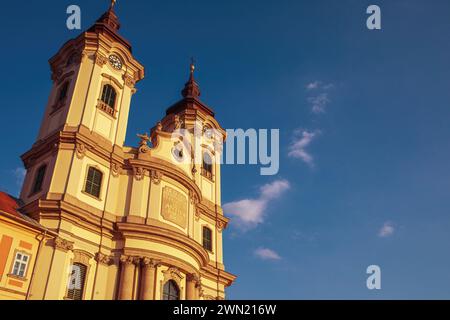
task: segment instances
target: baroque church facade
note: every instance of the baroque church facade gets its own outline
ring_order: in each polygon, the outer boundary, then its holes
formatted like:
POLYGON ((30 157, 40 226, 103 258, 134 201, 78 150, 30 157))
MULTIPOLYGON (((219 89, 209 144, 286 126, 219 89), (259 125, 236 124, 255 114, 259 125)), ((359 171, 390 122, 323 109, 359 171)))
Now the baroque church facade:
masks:
POLYGON ((131 44, 118 33, 120 25, 112 3, 108 11, 88 30, 65 44, 50 61, 53 85, 37 139, 29 151, 22 156, 26 174, 19 200, 0 193, 0 299, 143 300, 225 299, 225 287, 231 286, 236 277, 225 270, 222 247, 222 233, 228 223, 221 207, 220 168, 221 146, 226 137, 212 110, 199 99, 200 89, 194 78, 195 66, 191 65, 190 76, 179 101, 167 109, 166 114, 148 133, 139 135, 140 143, 134 147, 124 146, 132 97, 136 93, 135 84, 144 78, 144 66, 132 56, 131 44), (188 134, 174 139, 174 132, 180 129, 188 134), (195 135, 196 130, 205 133, 209 128, 214 134, 195 135), (193 155, 200 154, 200 161, 193 155))

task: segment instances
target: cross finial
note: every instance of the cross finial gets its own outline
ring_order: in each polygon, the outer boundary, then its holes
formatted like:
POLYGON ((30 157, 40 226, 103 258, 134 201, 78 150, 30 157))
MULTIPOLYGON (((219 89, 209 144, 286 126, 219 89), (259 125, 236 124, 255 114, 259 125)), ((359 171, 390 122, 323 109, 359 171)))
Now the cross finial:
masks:
POLYGON ((117 0, 111 0, 111 4, 110 9, 113 9, 115 5, 117 0))

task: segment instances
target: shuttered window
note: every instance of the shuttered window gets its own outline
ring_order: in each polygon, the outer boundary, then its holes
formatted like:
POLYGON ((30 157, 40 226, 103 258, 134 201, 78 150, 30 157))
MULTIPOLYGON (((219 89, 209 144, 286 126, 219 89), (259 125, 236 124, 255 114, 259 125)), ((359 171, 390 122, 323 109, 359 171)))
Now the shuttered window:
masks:
POLYGON ((207 227, 203 227, 203 245, 204 249, 209 250, 207 251, 212 251, 212 233, 211 229, 207 227))
POLYGON ((88 173, 85 186, 85 192, 99 199, 100 195, 102 179, 103 175, 102 172, 92 167, 90 167, 88 171, 88 173))
POLYGON ((87 266, 79 263, 74 263, 72 266, 68 286, 67 299, 76 300, 82 300, 87 270, 87 266))
POLYGON ((175 281, 171 280, 164 285, 163 292, 163 300, 180 300, 180 291, 175 281))

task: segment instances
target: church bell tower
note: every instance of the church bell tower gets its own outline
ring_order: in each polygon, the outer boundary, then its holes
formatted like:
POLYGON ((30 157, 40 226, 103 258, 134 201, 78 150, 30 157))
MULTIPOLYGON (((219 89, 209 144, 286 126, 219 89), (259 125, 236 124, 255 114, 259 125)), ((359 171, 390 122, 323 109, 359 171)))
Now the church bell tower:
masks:
MULTIPOLYGON (((27 204, 46 193, 49 198, 69 191, 72 177, 77 178, 84 173, 77 170, 88 150, 98 154, 89 159, 107 175, 121 164, 116 161, 122 155, 132 96, 136 93, 135 84, 144 78, 144 67, 133 57, 130 43, 118 34, 120 24, 112 3, 108 11, 100 17, 94 25, 78 37, 67 42, 49 62, 51 67, 53 83, 45 113, 37 139, 31 150, 22 156, 27 172, 21 197, 27 204), (58 167, 58 175, 53 174, 58 167), (72 157, 68 151, 74 151, 72 157), (60 170, 63 166, 67 170, 60 170)), ((104 198, 105 189, 100 192, 99 198, 104 198)))

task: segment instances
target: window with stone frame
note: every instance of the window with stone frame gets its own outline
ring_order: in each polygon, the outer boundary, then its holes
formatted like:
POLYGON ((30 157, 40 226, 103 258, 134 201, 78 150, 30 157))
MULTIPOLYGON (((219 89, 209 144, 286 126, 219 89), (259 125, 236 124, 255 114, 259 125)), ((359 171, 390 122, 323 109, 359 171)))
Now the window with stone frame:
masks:
POLYGON ((84 190, 87 193, 97 198, 100 198, 101 189, 103 174, 101 171, 93 167, 89 167, 84 190))
POLYGON ((204 225, 202 235, 203 233, 202 240, 202 244, 204 249, 211 252, 213 247, 212 238, 212 231, 209 227, 205 226, 204 225))
POLYGON ((161 300, 180 300, 180 290, 177 284, 174 280, 170 280, 166 282, 163 288, 163 299, 161 300))

